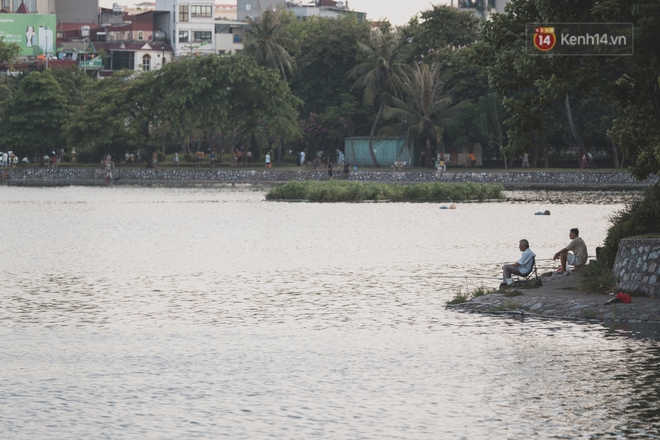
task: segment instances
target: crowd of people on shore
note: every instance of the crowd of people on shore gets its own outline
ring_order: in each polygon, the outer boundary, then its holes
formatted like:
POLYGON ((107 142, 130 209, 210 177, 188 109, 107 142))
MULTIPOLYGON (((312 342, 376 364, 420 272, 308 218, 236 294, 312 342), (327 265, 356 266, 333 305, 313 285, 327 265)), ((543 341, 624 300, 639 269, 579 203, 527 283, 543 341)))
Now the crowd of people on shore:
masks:
POLYGON ((5 152, 0 152, 0 167, 4 168, 9 167, 15 167, 18 163, 18 158, 14 153, 13 151, 9 151, 5 152))

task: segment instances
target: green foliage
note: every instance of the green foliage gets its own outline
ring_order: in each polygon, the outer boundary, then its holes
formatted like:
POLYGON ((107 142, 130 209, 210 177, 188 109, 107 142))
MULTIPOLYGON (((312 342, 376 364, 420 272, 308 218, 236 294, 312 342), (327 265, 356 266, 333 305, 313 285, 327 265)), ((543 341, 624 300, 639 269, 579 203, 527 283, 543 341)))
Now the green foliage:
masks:
POLYGON ((472 291, 472 297, 474 298, 490 294, 495 292, 494 290, 486 287, 487 286, 481 285, 476 288, 476 289, 472 291))
POLYGON ((455 291, 455 295, 454 296, 451 300, 446 303, 448 305, 455 305, 462 304, 466 302, 470 299, 470 295, 469 292, 463 292, 460 288, 455 291))
MULTIPOLYGON (((405 95, 405 100, 393 97, 391 107, 386 107, 383 115, 385 119, 392 119, 399 121, 380 130, 380 134, 393 135, 406 132, 406 146, 409 150, 417 139, 423 139, 428 157, 433 157, 433 147, 442 141, 444 128, 452 121, 452 117, 461 106, 453 106, 451 97, 445 93, 443 76, 439 65, 414 64, 412 68, 404 70, 406 75, 403 79, 402 89, 405 95)), ((433 163, 429 161, 429 167, 433 163)))
POLYGON ((371 31, 369 43, 358 43, 363 56, 363 61, 348 72, 350 76, 357 79, 352 88, 363 90, 363 101, 367 106, 379 101, 379 109, 374 120, 369 137, 369 145, 368 149, 374 167, 379 167, 372 145, 376 129, 384 108, 391 98, 402 98, 402 86, 408 67, 404 62, 404 50, 401 37, 398 33, 384 33, 377 29, 371 31))
POLYGON ((292 95, 287 85, 274 70, 258 66, 254 60, 241 56, 210 56, 186 58, 167 64, 162 70, 138 73, 122 72, 84 88, 85 100, 67 126, 68 143, 81 152, 86 150, 123 156, 125 149, 144 149, 147 166, 151 166, 152 152, 176 141, 178 145, 188 144, 194 139, 202 145, 216 148, 219 141, 224 141, 223 147, 233 150, 237 144, 249 145, 254 138, 266 140, 259 145, 265 148, 272 142, 296 140, 299 136, 296 107, 302 103, 292 95))
POLYGON ((602 249, 599 258, 605 267, 609 268, 613 267, 620 240, 624 238, 638 236, 648 234, 656 234, 660 233, 660 183, 654 185, 646 188, 643 192, 642 196, 617 214, 612 219, 612 225, 609 229, 602 249))
POLYGON ((347 73, 361 60, 358 42, 369 40, 370 27, 367 22, 359 23, 353 15, 347 15, 334 20, 312 17, 304 21, 298 21, 291 25, 291 32, 301 49, 294 57, 297 67, 291 79, 291 91, 305 103, 301 112, 304 118, 313 113, 324 114, 329 107, 342 107, 348 101, 355 98, 349 94, 353 82, 347 73))
POLYGON ((312 181, 292 181, 283 185, 272 188, 266 195, 267 200, 308 200, 316 202, 343 202, 373 200, 410 201, 452 201, 497 199, 502 197, 503 186, 497 185, 491 185, 471 183, 459 184, 436 183, 407 185, 368 183, 364 182, 329 181, 322 182, 312 181))
POLYGON ((289 28, 286 24, 286 19, 291 17, 281 9, 272 10, 268 9, 262 13, 260 17, 254 19, 250 17, 248 21, 251 26, 246 33, 245 53, 255 59, 258 64, 279 71, 285 81, 287 72, 293 72, 296 64, 291 54, 298 51, 298 47, 290 32, 289 28))
POLYGON ((431 9, 421 12, 419 18, 414 16, 403 29, 403 36, 409 43, 410 61, 421 60, 434 55, 436 51, 448 48, 458 48, 468 46, 478 39, 479 20, 471 12, 463 11, 447 5, 432 5, 431 9))
POLYGON ((0 142, 4 147, 16 149, 23 155, 38 155, 42 157, 46 149, 62 147, 64 143, 63 132, 63 127, 68 119, 70 109, 67 99, 60 86, 50 72, 33 72, 23 78, 20 83, 18 91, 8 100, 5 110, 1 132, 0 142))
POLYGON ((576 272, 578 279, 577 287, 579 291, 587 293, 606 293, 611 292, 614 288, 617 281, 612 271, 612 267, 600 260, 596 261, 593 261, 576 272))
POLYGON ((20 48, 17 44, 13 43, 4 43, 4 36, 0 36, 0 62, 5 62, 12 66, 12 61, 17 57, 20 52, 20 48))
POLYGON ((589 0, 573 3, 538 0, 511 0, 506 7, 506 14, 495 14, 492 19, 484 24, 484 44, 480 51, 483 61, 491 66, 489 73, 490 84, 503 98, 503 105, 511 115, 505 123, 508 129, 507 155, 515 156, 535 147, 534 139, 551 135, 547 119, 558 102, 564 104, 561 116, 553 118, 564 126, 559 140, 584 155, 591 142, 603 145, 602 133, 611 125, 608 135, 615 144, 606 148, 617 154, 617 143, 626 153, 626 157, 636 162, 631 172, 640 180, 660 170, 660 149, 658 145, 660 118, 660 89, 658 85, 660 56, 657 50, 657 42, 660 37, 660 6, 657 2, 638 2, 634 0, 589 0), (619 57, 613 56, 591 57, 531 56, 525 52, 525 24, 542 22, 609 22, 632 23, 635 29, 634 56, 619 57), (611 108, 596 109, 593 105, 585 105, 585 111, 580 115, 573 111, 590 97, 598 97, 605 107, 614 107, 619 113, 616 124, 610 123, 613 116, 611 108), (589 131, 595 139, 584 143, 581 134, 589 131))

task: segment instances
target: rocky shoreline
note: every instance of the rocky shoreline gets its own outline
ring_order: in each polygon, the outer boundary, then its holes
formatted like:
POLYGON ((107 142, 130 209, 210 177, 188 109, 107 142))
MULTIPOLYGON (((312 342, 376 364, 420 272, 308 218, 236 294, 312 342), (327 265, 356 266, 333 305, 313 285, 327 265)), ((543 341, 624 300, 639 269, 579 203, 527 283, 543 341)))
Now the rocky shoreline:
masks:
MULTIPOLYGON (((512 316, 531 317, 565 320, 573 320, 594 322, 637 323, 660 324, 660 299, 655 296, 643 297, 633 297, 632 302, 628 304, 618 303, 606 305, 605 302, 614 297, 609 295, 580 293, 575 288, 577 276, 573 274, 569 276, 557 276, 543 277, 543 287, 518 290, 523 294, 518 296, 506 296, 502 293, 494 293, 473 298, 464 303, 446 306, 454 310, 471 313, 500 314, 512 316)), ((516 290, 512 288, 508 292, 516 290)))
MULTIPOLYGON (((460 183, 468 182, 501 184, 507 189, 595 189, 599 190, 608 189, 620 190, 633 189, 640 189, 656 182, 658 178, 650 178, 642 182, 637 181, 627 172, 550 172, 540 171, 490 172, 484 171, 439 173, 432 171, 351 170, 348 180, 390 183, 412 183, 435 182, 460 183)), ((112 174, 112 184, 125 185, 152 185, 175 186, 208 185, 245 183, 262 184, 277 184, 294 180, 327 180, 327 171, 323 170, 206 169, 166 169, 116 168, 112 174)), ((55 169, 27 168, 3 169, 7 174, 7 178, 0 180, 1 184, 23 186, 107 185, 104 172, 96 168, 60 168, 55 169)))

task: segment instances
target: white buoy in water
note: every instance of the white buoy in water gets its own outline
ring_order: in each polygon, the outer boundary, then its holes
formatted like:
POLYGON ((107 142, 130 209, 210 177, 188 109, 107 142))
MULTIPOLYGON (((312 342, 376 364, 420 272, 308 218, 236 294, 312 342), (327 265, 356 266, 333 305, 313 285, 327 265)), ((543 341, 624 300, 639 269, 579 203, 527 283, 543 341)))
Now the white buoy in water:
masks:
POLYGON ((450 205, 450 209, 457 209, 457 207, 455 203, 453 203, 450 205))

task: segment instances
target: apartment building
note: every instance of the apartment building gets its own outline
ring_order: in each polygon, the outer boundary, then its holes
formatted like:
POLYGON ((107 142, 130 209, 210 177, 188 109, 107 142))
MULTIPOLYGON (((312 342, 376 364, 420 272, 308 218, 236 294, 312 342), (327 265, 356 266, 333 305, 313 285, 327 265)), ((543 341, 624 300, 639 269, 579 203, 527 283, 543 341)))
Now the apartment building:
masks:
POLYGON ((169 12, 169 14, 160 16, 156 21, 156 26, 168 35, 174 50, 175 57, 188 56, 194 54, 215 54, 215 8, 213 0, 190 0, 186 1, 174 0, 156 0, 156 12, 169 12))

